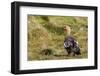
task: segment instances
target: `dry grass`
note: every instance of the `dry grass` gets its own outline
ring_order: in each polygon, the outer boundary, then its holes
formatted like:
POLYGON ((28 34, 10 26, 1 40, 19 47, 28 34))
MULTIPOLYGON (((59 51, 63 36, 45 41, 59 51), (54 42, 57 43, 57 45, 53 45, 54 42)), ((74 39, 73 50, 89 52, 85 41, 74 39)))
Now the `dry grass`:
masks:
POLYGON ((65 16, 67 17, 63 16, 35 16, 29 15, 28 18, 28 60, 46 60, 63 59, 70 59, 83 58, 87 58, 88 56, 87 51, 88 53, 87 46, 88 46, 87 43, 87 28, 88 30, 87 22, 88 24, 87 19, 87 17, 73 17, 65 16), (72 29, 72 33, 71 31, 72 36, 76 38, 76 39, 79 43, 79 47, 80 45, 82 55, 73 57, 74 56, 67 56, 67 52, 65 50, 63 45, 65 36, 66 36, 66 34, 63 29, 63 27, 65 24, 70 26, 72 29))

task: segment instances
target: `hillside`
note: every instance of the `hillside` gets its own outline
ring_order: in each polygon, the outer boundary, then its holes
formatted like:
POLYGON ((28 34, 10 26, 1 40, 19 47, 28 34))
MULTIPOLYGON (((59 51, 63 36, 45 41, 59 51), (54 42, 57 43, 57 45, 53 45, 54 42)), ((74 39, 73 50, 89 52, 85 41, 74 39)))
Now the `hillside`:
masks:
POLYGON ((83 58, 87 58, 88 56, 88 50, 87 46, 88 46, 87 44, 88 40, 87 35, 88 29, 87 31, 88 27, 88 24, 87 26, 88 22, 87 19, 89 18, 85 17, 81 17, 65 16, 40 16, 28 15, 28 60, 46 60, 63 59, 70 59, 83 58), (71 27, 71 34, 79 43, 79 47, 80 45, 82 55, 73 57, 74 56, 67 56, 67 53, 64 48, 64 39, 66 35, 66 33, 63 29, 64 25, 67 25, 71 27), (46 56, 46 51, 48 51, 47 54, 46 56))

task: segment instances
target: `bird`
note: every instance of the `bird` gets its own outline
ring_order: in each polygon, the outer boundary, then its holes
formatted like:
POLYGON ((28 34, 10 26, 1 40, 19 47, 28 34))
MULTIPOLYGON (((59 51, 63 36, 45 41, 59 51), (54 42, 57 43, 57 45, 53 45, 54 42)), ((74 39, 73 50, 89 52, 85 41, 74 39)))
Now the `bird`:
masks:
POLYGON ((68 55, 72 54, 72 56, 79 55, 81 55, 80 48, 78 42, 71 34, 71 30, 70 26, 66 26, 65 24, 64 29, 66 33, 67 33, 64 41, 64 47, 66 50, 68 54, 68 55))

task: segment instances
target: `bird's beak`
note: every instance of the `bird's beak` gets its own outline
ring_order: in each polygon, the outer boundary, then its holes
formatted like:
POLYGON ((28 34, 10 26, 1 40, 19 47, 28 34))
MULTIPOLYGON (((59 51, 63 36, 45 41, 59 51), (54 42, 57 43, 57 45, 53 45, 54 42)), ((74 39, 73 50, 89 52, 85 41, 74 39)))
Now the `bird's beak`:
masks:
POLYGON ((64 31, 67 31, 66 27, 65 29, 64 27, 64 31))

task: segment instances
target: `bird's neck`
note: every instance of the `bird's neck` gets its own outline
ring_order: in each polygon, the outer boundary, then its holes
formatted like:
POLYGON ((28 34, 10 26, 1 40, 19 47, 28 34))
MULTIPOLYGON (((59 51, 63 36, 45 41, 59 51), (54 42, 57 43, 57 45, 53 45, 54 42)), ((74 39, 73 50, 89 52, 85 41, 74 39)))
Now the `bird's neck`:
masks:
POLYGON ((71 30, 69 30, 71 29, 67 30, 67 36, 70 36, 71 34, 71 30))

